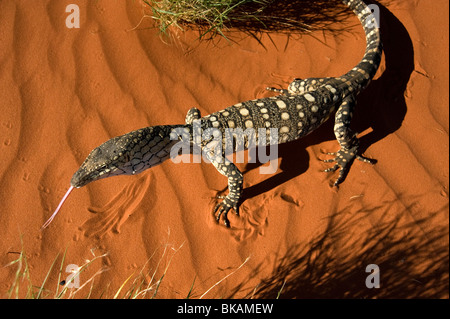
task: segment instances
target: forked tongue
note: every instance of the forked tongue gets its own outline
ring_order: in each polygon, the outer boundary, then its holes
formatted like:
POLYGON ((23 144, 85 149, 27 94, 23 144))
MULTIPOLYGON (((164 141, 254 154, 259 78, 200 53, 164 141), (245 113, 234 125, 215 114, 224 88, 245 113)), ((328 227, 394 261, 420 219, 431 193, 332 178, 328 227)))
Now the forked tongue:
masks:
POLYGON ((41 228, 41 230, 42 230, 48 226, 52 221, 59 211, 65 201, 69 195, 72 190, 73 190, 74 186, 71 185, 70 187, 62 199, 54 212, 49 219, 45 222, 41 228))

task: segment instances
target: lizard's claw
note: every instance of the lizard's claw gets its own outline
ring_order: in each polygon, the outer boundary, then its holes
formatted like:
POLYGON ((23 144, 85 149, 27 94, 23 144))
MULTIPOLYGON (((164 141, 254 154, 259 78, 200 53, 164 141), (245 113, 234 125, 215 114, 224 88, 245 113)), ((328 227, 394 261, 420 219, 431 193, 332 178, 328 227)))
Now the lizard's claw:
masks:
POLYGON ((376 163, 376 160, 367 158, 356 154, 359 147, 356 146, 349 149, 341 149, 335 153, 325 153, 329 155, 334 155, 335 157, 331 159, 321 160, 326 163, 336 162, 337 163, 333 166, 324 170, 324 172, 334 172, 340 168, 339 175, 335 182, 334 181, 334 186, 337 186, 343 182, 355 158, 361 161, 372 164, 372 165, 376 163))
POLYGON ((218 212, 217 216, 216 217, 216 221, 219 222, 222 215, 223 215, 223 217, 224 223, 226 227, 230 227, 230 224, 227 216, 230 209, 234 209, 236 215, 239 216, 239 209, 237 203, 238 202, 234 203, 230 199, 229 197, 225 197, 225 199, 221 202, 216 205, 213 211, 214 215, 218 212))

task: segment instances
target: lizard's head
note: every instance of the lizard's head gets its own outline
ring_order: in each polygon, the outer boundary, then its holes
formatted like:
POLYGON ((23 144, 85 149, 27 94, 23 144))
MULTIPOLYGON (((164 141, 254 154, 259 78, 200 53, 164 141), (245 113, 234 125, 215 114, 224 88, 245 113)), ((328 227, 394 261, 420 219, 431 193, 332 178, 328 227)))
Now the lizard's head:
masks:
POLYGON ((169 136, 164 126, 155 126, 134 131, 111 139, 92 150, 78 170, 76 171, 71 180, 71 185, 77 189, 91 182, 107 177, 119 175, 131 175, 139 173, 148 168, 159 164, 163 161, 169 158, 170 148, 175 141, 171 141, 169 136))
POLYGON ((92 150, 78 170, 76 171, 71 180, 71 185, 77 188, 84 186, 93 181, 115 175, 126 174, 127 170, 123 170, 124 163, 129 162, 130 153, 125 144, 120 142, 124 137, 117 137, 112 139, 111 139, 92 150))
POLYGON ((74 188, 79 188, 91 182, 111 176, 136 174, 141 172, 146 169, 159 164, 170 157, 170 151, 173 144, 176 143, 176 139, 171 140, 170 137, 177 137, 171 135, 172 126, 155 126, 134 131, 111 139, 96 148, 91 152, 72 178, 70 187, 49 219, 43 224, 42 229, 47 227, 55 217, 66 199, 74 188))

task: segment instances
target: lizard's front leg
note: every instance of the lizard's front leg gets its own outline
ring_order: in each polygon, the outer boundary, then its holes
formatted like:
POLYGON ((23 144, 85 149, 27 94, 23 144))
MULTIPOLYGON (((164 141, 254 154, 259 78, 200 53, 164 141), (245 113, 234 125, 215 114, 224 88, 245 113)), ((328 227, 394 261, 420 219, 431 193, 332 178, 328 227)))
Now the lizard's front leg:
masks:
POLYGON ((214 214, 218 213, 216 219, 219 223, 221 215, 223 215, 224 224, 228 227, 230 227, 230 224, 227 215, 230 209, 233 208, 236 214, 239 215, 239 201, 242 193, 243 175, 235 165, 230 161, 221 155, 215 155, 212 150, 206 150, 205 153, 207 158, 214 166, 220 173, 228 178, 228 187, 229 191, 228 195, 224 198, 222 202, 218 203, 215 207, 213 211, 214 214))
POLYGON ((356 103, 354 96, 350 96, 344 100, 338 109, 335 116, 335 122, 334 131, 336 138, 340 145, 340 150, 335 153, 327 153, 330 155, 335 155, 335 158, 323 161, 325 162, 337 162, 334 166, 325 170, 325 172, 329 172, 336 171, 339 167, 340 169, 339 175, 333 186, 336 186, 343 182, 355 158, 364 162, 372 164, 376 163, 374 159, 369 159, 358 154, 359 148, 359 141, 354 132, 350 128, 350 124, 354 107, 356 103))

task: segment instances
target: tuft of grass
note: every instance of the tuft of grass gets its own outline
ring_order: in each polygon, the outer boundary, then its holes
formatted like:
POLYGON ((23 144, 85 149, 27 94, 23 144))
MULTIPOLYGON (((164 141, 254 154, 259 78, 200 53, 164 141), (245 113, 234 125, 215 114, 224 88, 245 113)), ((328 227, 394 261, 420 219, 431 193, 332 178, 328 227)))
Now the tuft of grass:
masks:
MULTIPOLYGON (((82 298, 91 298, 94 285, 94 278, 109 269, 105 267, 101 267, 96 273, 86 280, 83 279, 82 284, 78 287, 73 287, 72 283, 76 281, 85 270, 98 260, 107 256, 107 253, 100 255, 95 255, 92 249, 93 258, 85 261, 83 265, 74 270, 67 278, 67 280, 62 280, 67 274, 64 267, 67 248, 62 256, 59 269, 55 267, 60 256, 60 253, 56 256, 47 272, 46 276, 41 283, 35 284, 32 278, 26 254, 22 246, 22 251, 17 253, 19 257, 4 266, 7 267, 17 266, 13 282, 7 292, 8 298, 23 299, 72 299, 82 291, 86 291, 85 287, 89 287, 88 291, 82 298), (57 285, 54 290, 46 287, 49 277, 57 270, 57 285)), ((105 290, 100 298, 125 299, 150 298, 155 298, 162 281, 168 270, 173 257, 176 253, 183 245, 176 249, 170 247, 166 243, 163 250, 162 255, 154 269, 147 270, 147 265, 157 250, 153 254, 138 274, 133 273, 121 284, 112 297, 108 297, 105 290), (162 275, 158 278, 156 276, 157 271, 162 267, 163 260, 166 260, 162 275), (169 255, 170 250, 174 251, 169 255)))
POLYGON ((7 293, 9 299, 13 298, 17 299, 21 298, 26 299, 44 299, 48 298, 61 299, 72 299, 84 287, 91 283, 89 293, 84 297, 89 298, 93 288, 94 278, 106 270, 106 268, 102 268, 95 273, 92 277, 87 280, 78 288, 70 288, 72 283, 93 263, 98 259, 105 258, 107 254, 96 256, 90 260, 88 260, 81 266, 74 270, 67 281, 61 281, 61 276, 64 274, 63 267, 67 250, 63 254, 58 272, 58 283, 56 289, 53 291, 45 287, 48 280, 55 267, 59 254, 54 259, 41 284, 34 284, 31 275, 26 254, 22 244, 22 249, 18 254, 19 256, 14 260, 7 264, 5 267, 16 265, 17 268, 13 282, 7 293), (24 288, 25 293, 21 292, 24 288))
POLYGON ((224 32, 234 28, 248 33, 255 37, 255 33, 272 31, 283 32, 298 32, 303 33, 321 29, 329 28, 337 22, 341 21, 345 14, 346 7, 342 5, 341 0, 143 0, 150 11, 144 15, 142 19, 150 17, 157 21, 161 33, 166 35, 171 27, 184 31, 186 27, 199 29, 201 39, 205 37, 212 38, 218 34, 226 38, 224 32))
MULTIPOLYGON (((107 256, 109 254, 96 255, 93 248, 91 251, 93 258, 86 260, 84 264, 75 269, 67 276, 65 265, 67 249, 62 255, 58 253, 47 272, 45 277, 42 282, 36 284, 31 275, 28 260, 22 242, 22 248, 20 252, 13 252, 19 256, 3 267, 16 267, 16 269, 13 281, 7 292, 7 297, 17 299, 72 299, 79 295, 83 298, 92 298, 92 292, 94 288, 94 278, 109 269, 105 267, 101 267, 96 273, 86 280, 85 278, 78 287, 73 285, 84 271, 90 267, 97 261, 107 256), (50 276, 54 276, 56 271, 57 283, 56 288, 48 287, 48 280, 50 276), (58 259, 61 259, 58 270, 57 263, 58 259), (81 295, 82 291, 86 294, 81 295)), ((125 299, 155 298, 163 280, 166 275, 172 260, 176 253, 183 247, 184 243, 177 248, 167 243, 163 245, 161 256, 152 270, 149 266, 149 263, 154 257, 159 249, 156 249, 138 273, 133 273, 126 279, 123 282, 117 290, 110 295, 106 292, 110 289, 109 284, 101 294, 100 298, 125 299), (162 274, 157 278, 157 272, 162 268, 162 274)))
MULTIPOLYGON (((152 299, 157 297, 158 292, 171 264, 172 260, 179 250, 183 247, 184 242, 177 248, 170 244, 166 243, 156 249, 139 271, 133 273, 126 278, 119 287, 111 292, 109 284, 103 289, 100 296, 92 296, 93 289, 99 287, 95 282, 95 278, 109 268, 102 266, 88 279, 79 280, 81 274, 100 260, 108 255, 107 253, 99 255, 95 255, 95 249, 91 249, 92 258, 85 261, 83 265, 72 270, 72 273, 67 276, 66 261, 67 248, 62 255, 58 253, 47 272, 42 282, 36 284, 31 275, 28 260, 22 242, 22 250, 14 253, 19 256, 4 267, 17 267, 15 273, 13 282, 7 292, 8 298, 23 299, 61 299, 86 298, 139 299, 149 298, 152 299), (56 288, 49 287, 48 278, 56 276, 57 279, 56 288), (150 261, 154 259, 159 250, 161 255, 154 266, 150 267, 150 261), (75 281, 79 284, 74 287, 75 281)), ((215 283, 200 296, 194 292, 196 277, 195 277, 185 299, 197 298, 201 299, 224 281, 242 268, 250 258, 249 256, 241 265, 215 283)))
POLYGON ((195 25, 201 27, 203 30, 200 35, 201 38, 208 34, 213 36, 219 34, 225 37, 223 30, 228 28, 234 22, 243 22, 251 20, 262 22, 258 19, 257 15, 262 9, 268 5, 270 1, 260 0, 143 0, 151 9, 152 13, 151 17, 159 22, 159 26, 162 33, 166 33, 169 27, 173 26, 181 30, 188 25, 195 25), (249 9, 251 4, 254 9, 249 9))

